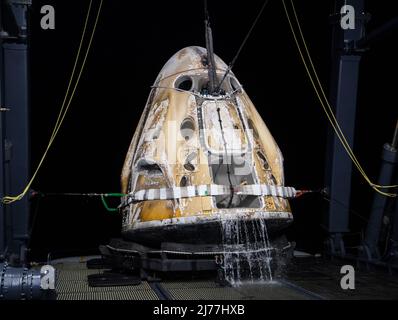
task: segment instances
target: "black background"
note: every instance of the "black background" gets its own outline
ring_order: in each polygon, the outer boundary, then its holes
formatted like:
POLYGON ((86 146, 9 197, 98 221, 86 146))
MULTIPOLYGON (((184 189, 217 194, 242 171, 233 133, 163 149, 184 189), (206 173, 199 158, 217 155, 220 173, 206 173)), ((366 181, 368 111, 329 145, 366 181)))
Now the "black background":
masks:
MULTIPOLYGON (((163 65, 175 52, 186 46, 197 45, 204 46, 203 1, 137 1, 105 0, 97 31, 81 81, 64 123, 33 186, 35 190, 43 192, 119 192, 119 180, 123 161, 152 84, 163 65)), ((234 72, 256 106, 284 154, 286 184, 298 188, 323 188, 326 133, 329 125, 313 91, 300 60, 283 11, 281 0, 271 0, 234 67, 234 72)), ((33 0, 31 27, 32 168, 36 167, 47 144, 64 96, 78 46, 89 1, 33 0), (56 30, 42 30, 40 26, 40 7, 46 4, 54 5, 56 14, 56 30)), ((361 65, 355 145, 355 152, 371 178, 377 178, 382 144, 391 140, 397 117, 397 33, 392 33, 372 45, 369 51, 364 54, 361 65)), ((31 243, 33 259, 44 259, 48 252, 55 256, 95 253, 99 244, 119 235, 121 223, 120 214, 106 212, 98 199, 49 197, 40 200, 31 243)), ((262 0, 250 1, 208 0, 213 31, 215 52, 227 63, 231 61, 262 4, 262 0)), ((328 89, 331 59, 331 27, 329 20, 334 1, 296 0, 296 5, 306 38, 323 85, 328 89)), ((314 195, 292 201, 295 222, 288 232, 289 239, 297 241, 298 248, 312 252, 320 252, 325 234, 320 226, 324 201, 320 196, 314 195)), ((373 15, 367 30, 371 30, 397 15, 398 6, 394 1, 369 1, 365 10, 373 15)), ((354 171, 352 208, 365 217, 369 214, 369 207, 373 193, 360 176, 354 171)), ((353 214, 350 221, 352 233, 360 232, 366 224, 353 214)))

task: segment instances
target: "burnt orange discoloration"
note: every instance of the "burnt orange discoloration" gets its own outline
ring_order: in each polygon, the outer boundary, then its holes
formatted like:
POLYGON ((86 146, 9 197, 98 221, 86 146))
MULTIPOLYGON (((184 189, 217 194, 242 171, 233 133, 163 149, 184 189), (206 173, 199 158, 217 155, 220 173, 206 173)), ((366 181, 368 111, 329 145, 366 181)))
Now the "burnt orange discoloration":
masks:
MULTIPOLYGON (((204 116, 204 126, 213 126, 216 131, 221 132, 216 121, 211 121, 216 114, 214 108, 219 108, 227 120, 225 126, 237 130, 237 145, 250 155, 255 174, 256 183, 284 185, 283 166, 283 159, 280 151, 268 129, 248 96, 243 89, 235 90, 227 80, 225 86, 233 95, 217 102, 210 98, 202 96, 198 98, 200 91, 196 86, 206 82, 207 71, 202 64, 205 49, 197 47, 189 47, 178 52, 166 63, 154 85, 126 157, 121 179, 122 193, 128 193, 144 189, 179 186, 183 183, 190 185, 211 184, 215 182, 209 160, 207 147, 202 144, 199 128, 198 107, 202 108, 204 116), (176 81, 183 76, 188 76, 192 79, 199 79, 193 85, 193 92, 183 92, 175 90, 176 81), (185 119, 190 119, 194 125, 192 135, 187 141, 182 135, 179 128, 185 119), (190 170, 185 166, 187 157, 192 153, 196 154, 191 164, 195 167, 190 170), (268 166, 259 158, 259 151, 267 161, 268 166), (249 134, 244 130, 253 127, 253 135, 249 134), (150 132, 158 132, 160 137, 153 137, 150 132), (140 160, 145 166, 138 167, 140 160), (137 172, 143 168, 148 171, 137 172)), ((124 219, 123 230, 134 230, 138 222, 142 222, 194 216, 198 218, 222 212, 215 204, 214 197, 208 196, 177 200, 165 200, 147 201, 139 205, 135 204, 125 208, 123 214, 129 218, 124 219)), ((239 208, 240 212, 254 213, 259 211, 278 212, 291 212, 288 200, 269 197, 261 197, 261 206, 257 208, 239 208)), ((222 153, 225 147, 216 134, 204 132, 204 139, 211 148, 222 153)), ((216 56, 216 66, 218 77, 222 76, 227 67, 223 61, 216 56)), ((238 83, 231 71, 230 77, 238 83)))

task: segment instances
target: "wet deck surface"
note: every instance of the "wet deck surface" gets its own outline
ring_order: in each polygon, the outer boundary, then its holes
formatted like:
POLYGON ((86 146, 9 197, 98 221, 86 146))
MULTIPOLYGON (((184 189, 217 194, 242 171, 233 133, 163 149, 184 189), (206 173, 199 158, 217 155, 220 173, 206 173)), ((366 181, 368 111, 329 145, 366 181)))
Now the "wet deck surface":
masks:
POLYGON ((237 287, 222 287, 211 278, 205 279, 164 280, 160 282, 150 283, 143 281, 139 285, 131 286, 99 287, 89 287, 87 279, 87 275, 101 273, 105 270, 95 269, 87 269, 85 261, 79 262, 66 262, 55 264, 57 271, 57 281, 56 288, 58 300, 156 300, 166 298, 176 300, 291 300, 328 299, 398 299, 398 277, 391 275, 384 271, 370 271, 356 269, 356 290, 343 290, 340 286, 341 275, 340 270, 342 263, 328 261, 312 258, 296 258, 287 271, 286 276, 273 282, 257 283, 245 283, 237 287))
POLYGON ((396 273, 393 275, 388 273, 387 269, 373 270, 368 270, 364 265, 358 266, 353 263, 345 261, 329 261, 322 259, 303 258, 295 260, 287 274, 289 281, 309 291, 317 293, 325 299, 381 299, 383 300, 398 299, 398 276, 396 273), (342 290, 340 284, 342 273, 340 275, 341 265, 352 264, 355 270, 355 290, 342 290))

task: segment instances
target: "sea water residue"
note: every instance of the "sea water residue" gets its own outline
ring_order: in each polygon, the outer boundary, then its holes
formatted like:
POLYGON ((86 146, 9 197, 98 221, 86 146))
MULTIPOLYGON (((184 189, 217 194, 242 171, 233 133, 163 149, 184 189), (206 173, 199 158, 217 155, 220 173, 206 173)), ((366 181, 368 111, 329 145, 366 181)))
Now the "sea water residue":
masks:
POLYGON ((249 220, 245 219, 221 219, 221 229, 223 241, 224 255, 223 264, 224 278, 231 286, 238 286, 245 282, 264 282, 273 280, 272 269, 272 250, 269 239, 265 221, 262 219, 249 220))

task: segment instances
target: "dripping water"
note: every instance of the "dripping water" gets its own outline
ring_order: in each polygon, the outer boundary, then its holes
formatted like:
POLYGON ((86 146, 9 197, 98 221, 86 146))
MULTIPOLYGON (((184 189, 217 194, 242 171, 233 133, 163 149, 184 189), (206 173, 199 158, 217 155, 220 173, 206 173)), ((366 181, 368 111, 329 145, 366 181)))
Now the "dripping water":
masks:
POLYGON ((263 219, 235 219, 221 218, 221 224, 222 242, 224 251, 223 268, 224 278, 226 282, 233 286, 238 286, 244 282, 249 282, 253 283, 273 281, 272 258, 272 249, 268 235, 266 223, 263 219))

